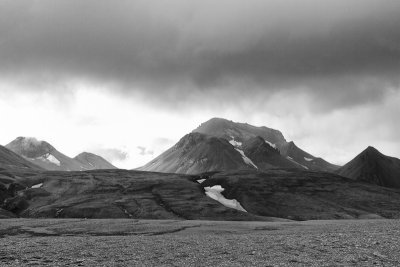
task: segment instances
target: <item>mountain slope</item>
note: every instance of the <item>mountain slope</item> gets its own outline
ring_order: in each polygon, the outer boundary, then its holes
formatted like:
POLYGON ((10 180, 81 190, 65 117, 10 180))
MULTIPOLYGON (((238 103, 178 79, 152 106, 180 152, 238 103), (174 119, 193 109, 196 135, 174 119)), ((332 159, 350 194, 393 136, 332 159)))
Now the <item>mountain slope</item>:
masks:
POLYGON ((282 156, 277 149, 273 147, 269 144, 261 137, 257 136, 249 139, 243 142, 242 147, 244 152, 254 163, 259 169, 264 170, 280 167, 281 168, 295 168, 300 169, 302 167, 295 163, 282 156))
POLYGON ((339 167, 328 162, 320 158, 314 156, 297 147, 293 142, 287 142, 283 135, 280 131, 265 127, 258 127, 250 125, 246 123, 238 123, 220 118, 213 118, 208 121, 203 123, 192 132, 198 132, 230 140, 234 139, 234 140, 242 142, 258 136, 262 138, 273 147, 278 149, 280 151, 281 155, 285 157, 300 168, 311 170, 326 171, 331 172, 338 169, 339 167))
POLYGON ((338 170, 338 174, 356 180, 362 181, 387 187, 396 188, 400 188, 400 159, 395 158, 387 156, 381 153, 376 149, 372 147, 369 147, 363 151, 352 160, 338 170))
POLYGON ((246 163, 241 155, 227 140, 198 133, 191 133, 184 136, 179 142, 143 167, 138 168, 137 170, 176 173, 195 174, 205 172, 218 170, 243 169, 255 169, 250 163, 246 163))
POLYGON ((330 163, 320 158, 314 156, 297 147, 293 141, 291 141, 281 146, 280 149, 281 154, 294 163, 308 170, 323 171, 333 172, 339 168, 339 166, 330 163))
MULTIPOLYGON (((80 156, 78 154, 78 159, 73 159, 67 156, 60 152, 47 142, 45 141, 40 141, 34 138, 24 137, 18 137, 13 141, 6 145, 6 147, 21 156, 38 166, 46 170, 76 171, 85 170, 97 169, 101 169, 104 164, 104 159, 99 159, 100 157, 95 160, 93 156, 89 157, 94 161, 89 163, 85 154, 80 156), (100 166, 93 164, 100 161, 101 165, 100 166)), ((113 168, 116 168, 110 164, 113 168)))
POLYGON ((84 166, 91 166, 92 168, 101 169, 115 169, 117 168, 103 158, 99 156, 92 153, 84 152, 83 152, 73 158, 78 161, 84 166))
POLYGON ((9 169, 16 169, 37 170, 41 170, 43 169, 34 164, 27 160, 10 150, 5 147, 0 145, 0 168, 9 169))

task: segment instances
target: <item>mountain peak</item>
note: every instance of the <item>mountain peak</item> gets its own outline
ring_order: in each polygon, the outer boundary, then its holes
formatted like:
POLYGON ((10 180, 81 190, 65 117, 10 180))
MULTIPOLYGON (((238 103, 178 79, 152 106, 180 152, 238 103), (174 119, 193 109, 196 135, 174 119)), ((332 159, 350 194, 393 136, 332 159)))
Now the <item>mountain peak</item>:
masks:
POLYGON ((338 173, 343 176, 350 178, 388 187, 400 188, 400 160, 396 158, 384 155, 375 148, 369 145, 368 147, 340 169, 339 169, 338 173))
POLYGON ((371 146, 369 146, 363 151, 367 152, 380 153, 379 150, 378 151, 375 147, 371 146))
POLYGON ((39 140, 34 137, 26 137, 20 136, 5 146, 9 149, 13 151, 18 154, 22 155, 26 157, 33 158, 42 156, 55 150, 55 148, 48 143, 44 141, 39 140))

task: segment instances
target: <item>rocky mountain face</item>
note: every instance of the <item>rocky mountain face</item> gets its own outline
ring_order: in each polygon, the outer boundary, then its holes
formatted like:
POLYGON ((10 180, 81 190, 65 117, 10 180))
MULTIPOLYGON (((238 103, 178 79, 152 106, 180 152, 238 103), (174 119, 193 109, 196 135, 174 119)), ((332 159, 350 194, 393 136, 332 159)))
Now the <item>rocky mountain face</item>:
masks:
POLYGON ((356 180, 374 184, 387 187, 396 188, 400 188, 400 159, 395 158, 387 156, 381 153, 376 149, 372 147, 369 147, 366 149, 345 165, 336 172, 343 176, 356 180))
POLYGON ((73 159, 79 162, 80 162, 82 166, 91 166, 92 168, 99 169, 113 169, 117 168, 103 158, 99 156, 92 153, 84 152, 82 152, 73 159))
POLYGON ((41 170, 43 169, 22 157, 10 150, 5 147, 0 145, 0 168, 5 169, 12 169, 33 170, 41 170))
POLYGON ((5 146, 22 157, 45 170, 77 171, 96 169, 115 168, 115 167, 102 158, 93 154, 87 153, 83 153, 74 158, 71 158, 61 153, 51 145, 45 141, 40 141, 34 138, 24 137, 19 137, 5 146))
POLYGON ((255 168, 250 164, 246 163, 240 153, 225 139, 211 136, 199 133, 190 133, 183 137, 179 142, 156 158, 138 170, 172 173, 178 173, 193 174, 218 170, 241 169, 250 169, 255 168))
POLYGON ((193 174, 211 171, 221 171, 247 169, 267 170, 273 168, 292 168, 308 170, 325 171, 334 171, 339 167, 331 164, 320 158, 315 157, 297 147, 293 142, 287 142, 280 131, 265 127, 258 127, 243 123, 238 123, 219 118, 214 118, 202 124, 190 134, 185 136, 173 147, 165 152, 138 170, 165 172, 173 172, 189 174, 193 174), (200 137, 195 145, 189 145, 184 148, 185 153, 181 152, 177 152, 182 143, 186 143, 190 135, 190 139, 195 136, 200 137), (214 148, 210 147, 213 143, 205 140, 219 140, 219 144, 225 144, 214 148), (200 153, 196 150, 203 151, 200 153))

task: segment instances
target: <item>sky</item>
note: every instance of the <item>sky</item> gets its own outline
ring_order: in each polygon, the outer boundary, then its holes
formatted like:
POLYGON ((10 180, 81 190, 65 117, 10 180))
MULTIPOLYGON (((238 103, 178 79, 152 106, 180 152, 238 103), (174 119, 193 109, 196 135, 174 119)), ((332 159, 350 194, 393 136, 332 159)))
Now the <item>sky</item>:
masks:
POLYGON ((0 144, 5 145, 19 136, 28 136, 47 141, 63 153, 72 157, 83 151, 97 153, 119 167, 131 169, 143 165, 177 142, 182 137, 213 116, 281 130, 287 140, 292 140, 300 147, 310 153, 337 164, 344 164, 370 145, 391 156, 400 157, 400 30, 400 0, 245 0, 161 0, 157 1, 119 0, 114 1, 96 0, 0 0, 0 144))

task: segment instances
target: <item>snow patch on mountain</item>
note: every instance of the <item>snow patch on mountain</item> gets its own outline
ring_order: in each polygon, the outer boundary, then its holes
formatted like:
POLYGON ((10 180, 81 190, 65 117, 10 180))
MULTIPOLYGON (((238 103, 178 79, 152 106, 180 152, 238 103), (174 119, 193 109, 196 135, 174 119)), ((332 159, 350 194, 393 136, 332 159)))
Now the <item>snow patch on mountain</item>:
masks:
POLYGON ((303 167, 303 168, 308 170, 309 168, 308 167, 297 162, 291 157, 289 156, 285 157, 292 162, 302 167, 303 167))
POLYGON ((196 181, 201 184, 202 183, 207 179, 200 179, 196 181))
POLYGON ((314 159, 305 157, 303 158, 307 161, 312 161, 314 159))
POLYGON ((38 183, 40 184, 36 184, 32 186, 30 187, 32 188, 38 188, 42 187, 43 183, 38 183))
POLYGON ((50 154, 48 154, 47 159, 49 161, 54 164, 58 166, 60 166, 60 161, 52 155, 50 154))
POLYGON ((270 146, 276 149, 276 144, 274 144, 266 140, 265 139, 265 143, 269 144, 270 146))
POLYGON ((211 187, 204 187, 205 191, 206 191, 205 194, 209 197, 219 202, 226 207, 242 211, 247 212, 236 199, 227 199, 221 194, 225 189, 220 185, 215 185, 211 187))
POLYGON ((244 162, 248 165, 252 166, 257 169, 259 168, 253 163, 251 159, 247 157, 241 149, 237 148, 235 148, 236 152, 237 150, 241 155, 244 162))
POLYGON ((235 141, 234 137, 232 136, 231 135, 232 140, 229 141, 230 144, 236 148, 239 147, 239 149, 242 145, 242 142, 235 141))

